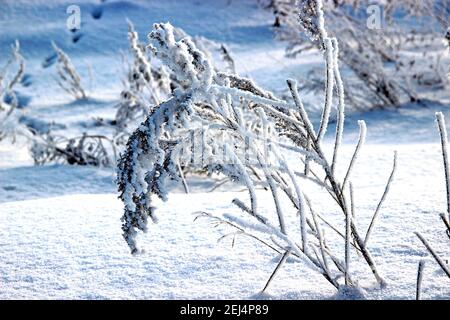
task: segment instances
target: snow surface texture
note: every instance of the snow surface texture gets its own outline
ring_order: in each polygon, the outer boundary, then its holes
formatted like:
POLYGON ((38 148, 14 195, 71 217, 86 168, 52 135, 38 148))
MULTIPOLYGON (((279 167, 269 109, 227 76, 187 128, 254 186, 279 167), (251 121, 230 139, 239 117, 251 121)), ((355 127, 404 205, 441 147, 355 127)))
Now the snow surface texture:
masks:
MULTIPOLYGON (((128 247, 121 237, 119 219, 122 213, 122 203, 116 199, 113 184, 109 187, 105 184, 103 194, 74 194, 55 197, 53 192, 43 192, 40 199, 1 203, 0 221, 1 228, 0 247, 2 258, 0 265, 0 298, 114 298, 121 299, 138 298, 165 299, 184 298, 189 299, 206 298, 263 298, 258 295, 278 260, 273 253, 252 240, 242 237, 238 238, 235 247, 231 248, 231 239, 216 243, 222 233, 212 228, 207 220, 194 220, 193 212, 199 210, 236 213, 235 207, 230 204, 233 198, 243 194, 230 192, 182 194, 173 194, 167 203, 159 204, 160 224, 150 226, 149 233, 139 239, 141 247, 147 251, 139 256, 130 256, 128 247)), ((419 230, 434 244, 436 251, 448 260, 447 239, 438 216, 445 206, 445 186, 442 180, 439 145, 418 144, 395 146, 399 153, 397 177, 371 237, 371 250, 382 274, 389 285, 384 289, 368 289, 367 296, 374 299, 415 299, 415 278, 419 259, 428 259, 423 282, 422 298, 447 299, 450 293, 447 277, 426 253, 413 232, 419 230)), ((364 200, 364 204, 357 203, 358 225, 367 226, 384 187, 392 162, 393 147, 370 145, 362 152, 360 162, 355 168, 355 196, 364 200)), ((319 275, 300 263, 287 263, 281 270, 265 298, 284 299, 332 299, 336 290, 319 275)), ((51 179, 51 171, 36 170, 28 174, 32 179, 52 182, 60 180, 60 186, 80 183, 79 175, 67 168, 63 177, 51 179)), ((353 265, 356 274, 365 278, 364 286, 371 286, 374 282, 366 265, 353 265)), ((6 189, 14 183, 25 185, 21 175, 10 177, 8 183, 4 183, 2 171, 1 189, 6 189)), ((315 199, 314 204, 318 211, 326 210, 327 204, 315 199)), ((343 224, 341 214, 334 214, 333 223, 343 224)), ((347 153, 352 146, 344 145, 343 149, 347 153)), ((267 199, 267 210, 273 206, 267 199)), ((12 190, 3 192, 16 193, 12 190)))
MULTIPOLYGON (((321 276, 300 263, 288 259, 265 295, 259 294, 279 258, 253 240, 239 236, 233 249, 229 239, 216 243, 226 229, 214 229, 207 220, 194 220, 193 211, 201 210, 217 214, 237 212, 230 200, 243 194, 226 184, 214 193, 205 193, 211 186, 192 177, 188 181, 192 194, 181 194, 182 186, 176 186, 167 203, 158 203, 159 225, 150 225, 148 234, 140 237, 140 246, 147 252, 132 257, 121 235, 120 223, 123 207, 117 196, 113 170, 57 165, 34 167, 24 142, 14 145, 5 140, 0 147, 0 299, 72 298, 81 299, 211 299, 215 298, 324 299, 343 298, 321 276)), ((142 40, 154 22, 168 21, 194 35, 201 35, 228 45, 235 59, 238 73, 250 77, 263 87, 275 91, 285 87, 285 80, 321 62, 321 56, 309 53, 295 60, 283 58, 285 44, 274 42, 270 27, 272 16, 256 7, 255 1, 216 1, 207 4, 200 1, 106 1, 100 19, 92 19, 91 12, 99 9, 97 1, 78 1, 82 14, 82 37, 75 43, 65 25, 65 10, 72 1, 7 1, 0 12, 0 66, 4 63, 11 44, 19 38, 33 85, 20 91, 33 97, 24 115, 30 121, 46 121, 68 134, 77 134, 93 128, 93 117, 112 117, 120 89, 121 64, 119 50, 128 47, 126 16, 133 22, 142 40), (80 74, 90 100, 75 102, 57 86, 49 69, 43 69, 41 63, 51 52, 51 39, 68 53, 80 74), (92 67, 93 81, 89 82, 88 65, 92 67)), ((434 112, 440 110, 450 119, 449 101, 443 100, 424 108, 406 106, 398 111, 347 114, 346 135, 340 152, 347 157, 340 161, 341 166, 347 164, 358 135, 357 119, 365 119, 368 128, 367 139, 353 172, 358 225, 363 231, 369 223, 390 172, 394 150, 398 150, 398 172, 371 236, 370 249, 388 285, 385 289, 376 288, 367 265, 355 263, 352 267, 370 299, 414 299, 417 267, 420 259, 426 259, 422 299, 449 299, 450 282, 421 245, 413 231, 420 231, 445 261, 450 261, 449 241, 438 215, 446 209, 445 188, 442 160, 434 112)), ((317 212, 326 212, 330 204, 317 197, 311 199, 317 212)), ((343 225, 343 215, 329 212, 333 224, 343 225)), ((271 199, 260 206, 272 211, 271 199)), ((321 104, 322 97, 308 97, 321 104)), ((325 136, 325 142, 332 143, 332 136, 325 136)), ((327 230, 330 240, 339 241, 327 230)))

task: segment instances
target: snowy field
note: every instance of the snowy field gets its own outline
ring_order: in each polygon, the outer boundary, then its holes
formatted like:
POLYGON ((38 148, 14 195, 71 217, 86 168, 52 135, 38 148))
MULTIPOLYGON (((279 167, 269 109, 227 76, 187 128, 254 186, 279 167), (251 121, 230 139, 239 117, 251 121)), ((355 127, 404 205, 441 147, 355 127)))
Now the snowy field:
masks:
MULTIPOLYGON (((204 220, 193 221, 195 217, 192 212, 200 210, 226 212, 237 211, 228 203, 243 193, 223 192, 215 193, 175 194, 161 208, 158 214, 161 223, 151 226, 149 233, 140 238, 141 246, 146 252, 136 257, 131 255, 121 236, 119 219, 122 213, 122 206, 115 193, 112 175, 98 170, 65 168, 56 166, 34 169, 23 166, 18 168, 2 169, 1 240, 1 298, 159 299, 237 299, 260 298, 287 299, 332 299, 336 291, 322 277, 300 263, 287 263, 266 296, 258 295, 275 265, 278 257, 254 241, 241 236, 232 249, 230 239, 217 243, 221 233, 204 220), (96 181, 94 191, 90 186, 96 181)), ((369 180, 354 179, 359 191, 356 195, 370 205, 358 207, 358 225, 367 225, 383 189, 391 163, 391 156, 394 149, 398 150, 400 167, 392 192, 383 210, 381 220, 373 235, 371 249, 388 286, 382 290, 375 287, 367 266, 361 264, 358 271, 367 278, 368 297, 375 299, 414 299, 417 262, 427 255, 412 232, 419 230, 434 244, 443 244, 435 248, 443 255, 448 254, 445 246, 446 234, 435 230, 441 228, 438 216, 445 204, 439 149, 438 145, 426 144, 405 145, 368 145, 360 160, 371 165, 359 165, 357 171, 369 180)), ((430 257, 422 290, 424 298, 447 299, 450 293, 446 277, 430 257)), ((317 198, 316 209, 325 209, 327 204, 321 204, 317 198)), ((343 220, 336 213, 335 222, 343 220)), ((268 199, 267 208, 273 206, 268 199)))
MULTIPOLYGON (((0 143, 0 299, 343 299, 323 277, 301 261, 289 258, 266 293, 260 293, 280 257, 250 238, 238 237, 233 248, 230 239, 216 241, 227 232, 226 227, 213 228, 208 220, 195 219, 195 211, 205 211, 217 215, 228 213, 241 214, 231 203, 233 198, 248 199, 238 186, 225 185, 214 192, 208 192, 212 183, 191 175, 187 180, 192 193, 184 194, 181 185, 175 185, 167 203, 159 203, 157 214, 160 223, 150 225, 148 234, 139 236, 139 245, 146 252, 133 257, 122 237, 120 217, 123 213, 123 204, 118 198, 114 169, 50 164, 35 167, 25 140, 19 137, 14 144, 8 139, 0 143)), ((127 50, 126 17, 132 21, 143 40, 153 23, 169 21, 192 35, 200 35, 228 46, 235 59, 237 72, 253 79, 259 86, 278 92, 285 90, 285 81, 321 62, 321 57, 311 53, 290 60, 284 56, 285 44, 274 40, 271 28, 272 16, 258 7, 255 1, 174 1, 108 1, 103 4, 101 19, 92 19, 91 12, 98 9, 97 1, 76 1, 81 8, 82 18, 81 39, 74 44, 65 25, 67 15, 65 9, 75 1, 5 0, 0 8, 0 65, 4 64, 12 43, 18 38, 33 84, 22 91, 33 98, 23 112, 28 121, 44 121, 53 124, 57 131, 79 134, 87 130, 98 130, 92 125, 95 117, 111 118, 121 87, 121 50, 127 50), (68 52, 87 84, 88 101, 75 102, 57 86, 50 70, 42 68, 42 62, 51 52, 51 39, 68 52)), ((413 233, 419 230, 450 265, 450 245, 439 215, 446 210, 445 183, 439 138, 434 113, 441 110, 450 122, 450 99, 444 95, 437 101, 428 101, 426 106, 406 106, 396 110, 364 112, 349 112, 346 118, 346 131, 339 170, 344 173, 358 137, 357 119, 365 119, 368 128, 367 141, 355 166, 353 180, 358 227, 365 232, 391 171, 394 150, 398 152, 398 170, 370 241, 369 248, 387 285, 380 290, 367 266, 355 255, 353 270, 368 299, 414 299, 418 263, 422 258, 426 260, 422 299, 450 299, 450 282, 413 233)), ((343 226, 344 218, 331 202, 320 197, 323 192, 313 185, 306 185, 317 212, 326 212, 335 225, 343 226)), ((327 231, 332 248, 343 248, 342 239, 327 231)), ((274 210, 271 197, 259 205, 267 212, 274 210)), ((322 103, 322 97, 311 95, 305 97, 308 104, 322 103)), ((332 134, 325 138, 325 151, 331 155, 332 134)), ((291 155, 288 160, 294 164, 298 159, 291 155)))

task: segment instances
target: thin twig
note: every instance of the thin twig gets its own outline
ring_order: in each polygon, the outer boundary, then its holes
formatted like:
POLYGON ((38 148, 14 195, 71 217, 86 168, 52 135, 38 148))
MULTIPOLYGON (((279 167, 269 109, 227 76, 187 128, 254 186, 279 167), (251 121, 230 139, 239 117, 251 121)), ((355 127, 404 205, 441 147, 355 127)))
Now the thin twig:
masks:
POLYGON ((426 261, 422 260, 419 262, 418 269, 417 277, 416 290, 416 300, 420 300, 421 296, 421 291, 423 276, 424 272, 425 262, 426 261))
POLYGON ((331 107, 333 95, 334 81, 334 59, 332 42, 330 38, 323 39, 325 49, 326 63, 326 89, 325 99, 320 126, 317 136, 317 141, 319 144, 325 134, 328 126, 331 107))
POLYGON ((446 234, 450 237, 450 224, 446 217, 447 216, 443 213, 441 213, 440 216, 442 220, 447 228, 446 234))
POLYGON ((348 286, 348 275, 350 271, 350 253, 351 233, 351 216, 349 212, 347 212, 346 217, 346 226, 345 247, 345 268, 346 266, 345 273, 345 285, 348 286))
POLYGON ((361 148, 365 141, 366 131, 366 125, 364 121, 359 119, 358 123, 360 127, 360 130, 358 142, 354 152, 346 173, 342 186, 342 190, 344 190, 346 183, 347 182, 349 178, 355 162, 359 154, 359 152, 361 148))
POLYGON ((427 241, 420 233, 417 232, 415 233, 436 261, 449 278, 450 278, 450 271, 442 260, 433 249, 429 244, 427 241))
POLYGON ((179 175, 181 179, 183 186, 184 189, 186 194, 189 194, 189 188, 184 175, 183 170, 181 167, 179 160, 177 163, 177 168, 179 172, 179 175))
POLYGON ((229 221, 216 216, 214 216, 206 212, 201 211, 199 212, 194 212, 194 214, 196 213, 198 214, 196 218, 193 220, 195 221, 200 217, 205 217, 217 220, 223 223, 236 229, 240 232, 240 234, 247 236, 254 239, 263 244, 274 251, 279 254, 281 254, 281 251, 280 251, 270 244, 262 239, 246 231, 242 228, 235 224, 229 221))
POLYGON ((393 167, 389 178, 387 183, 383 194, 377 206, 366 234, 365 240, 364 242, 365 246, 367 246, 370 235, 375 223, 375 221, 379 213, 381 207, 386 197, 389 192, 390 186, 393 180, 395 173, 397 165, 397 152, 394 152, 394 156, 393 167))
POLYGON ((289 256, 290 255, 290 251, 289 250, 284 253, 276 267, 272 273, 262 291, 264 293, 278 272, 281 267, 285 262, 289 256))
POLYGON ((344 87, 339 68, 338 64, 339 50, 337 39, 333 37, 332 41, 334 49, 334 73, 336 85, 338 93, 338 100, 339 98, 338 106, 337 121, 335 138, 335 142, 331 169, 334 174, 337 163, 338 152, 342 139, 344 126, 345 114, 345 102, 344 87))
POLYGON ((440 134, 441 142, 442 153, 444 166, 446 183, 447 199, 447 213, 449 216, 447 220, 448 222, 450 219, 450 174, 448 150, 448 140, 444 116, 442 112, 437 112, 436 117, 440 134))

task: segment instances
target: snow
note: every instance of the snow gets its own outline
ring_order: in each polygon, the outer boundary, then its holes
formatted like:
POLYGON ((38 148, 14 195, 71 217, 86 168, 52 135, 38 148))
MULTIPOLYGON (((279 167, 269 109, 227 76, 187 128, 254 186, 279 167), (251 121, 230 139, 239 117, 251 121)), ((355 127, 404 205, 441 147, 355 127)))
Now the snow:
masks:
MULTIPOLYGON (((181 183, 174 183, 167 203, 157 202, 159 223, 149 225, 148 234, 138 236, 140 247, 146 251, 139 255, 131 255, 122 235, 120 218, 123 213, 123 204, 117 197, 114 169, 58 165, 34 166, 24 141, 20 137, 15 145, 8 140, 0 142, 0 290, 0 299, 340 299, 350 295, 339 292, 306 264, 291 257, 284 264, 266 293, 259 293, 281 257, 249 237, 237 236, 235 246, 231 248, 231 237, 217 242, 220 237, 231 230, 224 227, 213 228, 207 219, 195 219, 195 210, 246 218, 232 202, 236 197, 247 203, 249 195, 231 184, 225 184, 213 193, 207 193, 213 184, 193 176, 187 177, 191 195, 183 194, 181 183)), ((74 1, 18 1, 6 0, 0 11, 0 66, 4 63, 12 43, 19 38, 27 64, 26 72, 32 75, 32 85, 19 91, 32 97, 23 117, 55 124, 55 131, 74 134, 104 130, 94 125, 94 117, 112 118, 121 89, 121 66, 119 50, 127 48, 127 17, 133 23, 142 41, 153 23, 169 21, 192 35, 200 35, 228 45, 240 75, 249 76, 260 86, 277 92, 287 90, 286 79, 295 77, 321 62, 321 57, 310 53, 294 60, 283 57, 284 44, 274 41, 270 27, 272 15, 257 8, 256 1, 217 1, 205 3, 195 0, 174 1, 106 1, 101 19, 93 19, 90 14, 99 5, 93 0, 77 1, 81 8, 83 37, 76 43, 71 42, 71 33, 65 29, 65 8, 74 1), (58 88, 53 78, 54 67, 43 69, 41 63, 51 51, 51 39, 67 52, 80 73, 90 99, 76 102, 58 88), (92 66, 93 82, 88 80, 87 64, 92 66)), ((450 260, 449 241, 439 216, 446 208, 446 192, 439 136, 434 113, 440 110, 450 120, 449 99, 437 101, 427 101, 427 107, 411 105, 394 110, 359 113, 346 111, 344 135, 336 170, 344 175, 358 138, 358 119, 364 119, 367 125, 366 145, 361 149, 352 172, 352 182, 355 195, 356 223, 362 231, 366 232, 391 171, 394 151, 398 152, 397 172, 371 235, 369 248, 387 285, 383 290, 377 287, 368 267, 354 257, 350 260, 352 275, 359 279, 368 299, 414 299, 418 264, 422 258, 427 261, 424 271, 422 299, 449 299, 450 281, 429 255, 413 232, 420 231, 446 263, 450 260)), ((308 184, 299 188, 306 188, 316 211, 327 214, 335 225, 344 226, 345 220, 328 200, 323 201, 318 186, 308 184)), ((335 123, 331 123, 323 142, 325 152, 332 157, 335 123)), ((269 215, 274 209, 271 197, 259 197, 258 207, 269 215)), ((333 247, 344 250, 344 242, 322 225, 333 247)), ((305 102, 323 105, 323 97, 302 96, 305 102)), ((286 161, 294 167, 299 161, 286 153, 286 161)), ((317 127, 320 113, 312 120, 317 127)))
MULTIPOLYGON (((278 260, 277 255, 250 239, 239 236, 233 249, 229 239, 216 243, 222 233, 213 228, 207 220, 200 219, 194 222, 194 211, 236 212, 231 199, 246 197, 241 192, 195 193, 188 195, 178 193, 171 195, 167 203, 159 204, 159 224, 149 226, 149 232, 138 240, 146 253, 133 257, 122 238, 119 221, 123 208, 115 193, 113 184, 103 183, 103 192, 96 168, 85 172, 83 168, 52 168, 2 169, 0 185, 1 190, 0 219, 1 230, 0 245, 2 256, 0 263, 0 298, 37 299, 41 298, 86 299, 208 299, 219 298, 328 299, 334 297, 334 289, 319 275, 301 263, 290 260, 281 269, 266 296, 258 295, 278 260), (32 181, 49 181, 47 188, 38 197, 38 186, 33 186, 32 181), (7 189, 14 183, 30 189, 24 191, 7 189), (67 189, 65 193, 59 193, 56 188, 67 189), (84 191, 72 188, 77 185, 81 190, 84 182, 84 191)), ((446 299, 450 293, 446 277, 433 260, 429 258, 413 233, 418 230, 434 245, 436 251, 446 259, 446 236, 437 215, 445 209, 445 188, 438 144, 396 145, 399 155, 399 166, 396 178, 372 234, 370 248, 388 285, 382 290, 373 287, 374 282, 366 266, 352 262, 352 270, 363 276, 367 297, 375 299, 413 299, 418 261, 427 259, 423 285, 423 298, 446 299)), ((362 151, 354 172, 357 224, 367 227, 383 190, 392 164, 393 146, 371 145, 362 151), (358 179, 367 174, 369 179, 358 179)), ((313 198, 316 211, 326 210, 327 204, 313 198)), ((268 199, 259 205, 270 210, 272 200, 268 199)), ((343 153, 348 154, 353 148, 344 144, 343 153)), ((336 224, 344 222, 342 216, 335 216, 336 224)), ((333 234, 327 229, 328 238, 333 234)))

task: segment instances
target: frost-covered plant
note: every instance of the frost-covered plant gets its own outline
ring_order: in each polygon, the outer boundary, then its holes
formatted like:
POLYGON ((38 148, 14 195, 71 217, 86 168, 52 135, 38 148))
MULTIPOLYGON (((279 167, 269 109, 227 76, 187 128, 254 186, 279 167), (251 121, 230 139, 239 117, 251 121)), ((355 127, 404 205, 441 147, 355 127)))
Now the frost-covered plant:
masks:
MULTIPOLYGON (((159 61, 158 57, 149 53, 145 44, 139 42, 138 35, 133 25, 129 20, 128 25, 128 37, 130 45, 130 51, 132 54, 132 60, 130 61, 125 57, 127 69, 127 78, 123 81, 125 89, 122 91, 115 118, 116 131, 114 137, 115 143, 119 146, 124 145, 132 132, 146 117, 160 101, 166 99, 170 93, 183 85, 177 78, 172 71, 159 61)), ((220 45, 203 37, 191 37, 179 28, 173 28, 174 39, 188 38, 195 44, 204 55, 210 59, 216 71, 223 69, 231 73, 235 73, 235 68, 234 61, 229 51, 224 45, 220 45), (220 55, 219 60, 213 63, 213 52, 217 52, 220 55)), ((185 191, 188 192, 189 189, 184 178, 184 174, 188 174, 204 175, 209 173, 204 170, 186 164, 182 165, 178 164, 178 170, 180 173, 185 191)), ((229 179, 224 179, 221 184, 229 181, 229 179)), ((219 184, 214 187, 221 186, 219 184)))
MULTIPOLYGON (((440 216, 444 224, 447 234, 450 239, 450 166, 448 148, 448 142, 447 131, 445 123, 445 119, 442 112, 436 112, 436 118, 437 122, 441 140, 441 147, 443 160, 445 181, 446 187, 446 196, 447 204, 446 213, 442 213, 440 216)), ((416 231, 416 235, 440 267, 449 278, 450 280, 450 271, 449 267, 445 264, 443 259, 439 256, 433 248, 423 236, 423 235, 416 231)), ((416 296, 420 297, 420 286, 418 285, 416 296)), ((419 279, 418 282, 419 285, 419 279)))
POLYGON ((18 41, 16 41, 11 50, 11 56, 5 65, 0 69, 0 140, 13 131, 18 125, 16 119, 12 116, 15 110, 18 106, 18 99, 14 90, 15 86, 20 83, 23 77, 25 69, 25 61, 23 57, 20 53, 20 45, 18 41), (9 72, 12 65, 16 64, 16 69, 10 76, 9 72))
MULTIPOLYGON (((444 51, 438 40, 441 39, 437 30, 417 30, 403 23, 404 18, 397 18, 399 10, 406 12, 407 17, 420 18, 439 25, 442 23, 442 12, 446 12, 433 1, 416 1, 404 0, 379 3, 385 21, 381 29, 371 29, 367 27, 366 8, 378 2, 364 1, 342 0, 344 1, 325 1, 325 14, 331 35, 339 40, 340 48, 339 58, 352 72, 354 77, 348 78, 345 88, 348 93, 348 102, 355 108, 363 108, 397 106, 405 102, 419 100, 419 88, 441 89, 448 85, 441 57, 444 51), (402 54, 403 49, 416 52, 412 55, 402 54)), ((313 23, 317 14, 313 0, 301 0, 296 7, 293 0, 272 0, 267 7, 274 12, 276 19, 274 24, 277 36, 280 40, 288 42, 287 55, 294 57, 306 50, 319 47, 322 42, 317 31, 317 25, 313 23)), ((320 91, 322 78, 308 79, 312 75, 317 76, 318 73, 313 73, 301 84, 300 89, 320 91)))
POLYGON ((170 93, 170 81, 165 73, 161 71, 151 67, 151 63, 148 55, 147 54, 145 45, 140 43, 137 32, 135 30, 133 25, 129 20, 128 25, 128 38, 131 52, 133 56, 133 61, 128 74, 128 81, 130 89, 133 93, 141 93, 144 89, 148 95, 145 99, 149 104, 155 105, 159 104, 162 97, 160 96, 170 93), (158 81, 154 79, 158 77, 158 81))
POLYGON ((120 144, 124 143, 136 126, 144 120, 153 107, 157 105, 170 94, 172 87, 176 85, 170 80, 170 75, 163 66, 155 67, 152 63, 146 48, 145 44, 139 42, 139 38, 131 21, 128 21, 128 32, 129 50, 131 54, 131 60, 124 56, 126 68, 126 76, 123 82, 124 88, 121 94, 116 113, 115 120, 116 127, 115 140, 120 144))
POLYGON ((416 283, 416 300, 420 300, 421 298, 421 290, 423 278, 424 270, 425 266, 425 262, 424 260, 420 260, 418 266, 417 278, 416 283))
MULTIPOLYGON (((122 141, 124 137, 128 137, 130 133, 126 128, 133 128, 142 121, 149 112, 163 100, 167 98, 172 91, 181 85, 177 81, 175 76, 165 66, 160 64, 157 57, 153 57, 149 54, 145 44, 139 42, 139 36, 130 20, 128 23, 128 37, 130 50, 132 57, 131 61, 125 58, 127 68, 125 81, 123 81, 124 89, 121 94, 121 98, 117 107, 117 111, 115 119, 117 126, 117 136, 122 141)), ((229 51, 224 45, 220 45, 203 37, 191 37, 179 28, 174 28, 174 36, 176 39, 189 38, 194 42, 199 49, 205 55, 213 62, 212 50, 216 51, 220 54, 220 58, 224 63, 223 69, 231 73, 235 73, 234 61, 229 51)), ((221 69, 218 64, 213 66, 217 70, 221 69)))
POLYGON ((174 27, 174 36, 175 40, 179 40, 185 38, 189 38, 195 45, 199 51, 201 51, 210 62, 215 70, 219 72, 225 72, 233 74, 236 73, 235 68, 235 63, 230 51, 225 45, 209 39, 202 36, 191 36, 182 29, 178 27, 174 27))
MULTIPOLYGON (((129 221, 124 222, 124 235, 133 251, 135 251, 134 232, 134 227, 128 224, 142 219, 146 221, 148 216, 147 207, 141 207, 137 198, 131 195, 136 191, 130 190, 124 191, 130 187, 125 171, 130 171, 136 174, 134 165, 138 166, 143 165, 140 159, 132 160, 143 150, 142 158, 149 157, 144 164, 154 166, 140 169, 153 171, 155 181, 157 185, 150 186, 155 193, 164 198, 166 192, 161 189, 166 177, 178 178, 178 166, 180 162, 187 165, 200 167, 207 166, 209 162, 213 163, 211 170, 220 165, 211 161, 212 154, 205 153, 209 142, 219 157, 225 151, 224 146, 215 147, 218 136, 210 135, 222 131, 220 135, 229 135, 222 123, 226 115, 215 114, 213 110, 217 103, 224 104, 228 100, 216 102, 212 105, 207 99, 211 94, 204 90, 209 90, 214 77, 216 81, 223 82, 227 81, 249 87, 250 82, 222 74, 217 74, 202 52, 197 49, 191 39, 185 38, 179 41, 175 41, 174 30, 171 25, 157 24, 151 35, 153 46, 156 56, 171 69, 180 85, 174 92, 172 97, 158 106, 141 126, 133 134, 128 142, 126 151, 119 162, 119 185, 122 193, 122 199, 127 202, 126 214, 129 221), (189 145, 192 136, 200 136, 203 140, 199 144, 204 150, 189 145), (164 160, 164 151, 170 151, 170 158, 164 160), (205 129, 204 125, 215 129, 210 131, 205 129), (197 113, 191 112, 194 107, 197 113), (220 147, 221 151, 215 150, 220 147)), ((228 114, 233 110, 227 109, 228 114)), ((142 223, 140 229, 145 228, 142 223)), ((146 197, 143 193, 140 198, 146 197)), ((240 113, 240 119, 244 121, 240 113)))
MULTIPOLYGON (((320 128, 314 128, 300 98, 295 81, 287 80, 294 101, 292 105, 259 88, 248 79, 216 71, 211 63, 189 38, 176 40, 171 24, 156 24, 149 35, 151 47, 155 54, 173 73, 181 85, 169 99, 158 105, 128 140, 127 146, 118 163, 118 188, 125 207, 122 222, 123 235, 133 254, 138 252, 136 237, 138 231, 147 231, 148 219, 156 221, 154 196, 166 201, 168 196, 167 184, 169 180, 180 180, 178 164, 187 164, 222 174, 245 186, 248 192, 248 201, 236 198, 232 202, 248 219, 229 213, 222 217, 203 212, 198 214, 235 229, 230 235, 247 235, 283 255, 268 283, 289 255, 310 265, 335 287, 348 286, 358 287, 351 271, 350 250, 356 250, 367 264, 380 285, 385 284, 368 249, 368 233, 365 239, 357 228, 354 219, 353 193, 351 187, 351 172, 365 139, 366 125, 360 120, 361 133, 357 147, 343 179, 336 174, 344 121, 344 91, 337 61, 338 45, 336 39, 328 37, 325 29, 321 1, 317 1, 316 8, 319 14, 315 22, 321 35, 327 66, 327 86, 320 128), (327 220, 327 212, 319 213, 315 211, 304 187, 308 181, 321 186, 335 203, 345 218, 345 230, 340 230, 327 220), (332 161, 324 155, 322 139, 328 127, 334 88, 338 93, 338 121, 332 161), (327 240, 323 228, 324 224, 344 240, 345 256, 342 260, 327 240), (261 198, 266 197, 268 192, 273 200, 274 212, 266 211, 260 204, 261 198), (305 165, 295 170, 285 156, 289 152, 305 165), (292 206, 288 210, 281 204, 287 200, 292 206), (256 191, 261 186, 265 191, 256 191)), ((393 172, 386 188, 386 195, 393 176, 393 172)), ((384 195, 378 207, 382 205, 384 195)))
POLYGON ((131 92, 132 91, 124 90, 121 93, 120 101, 117 106, 117 110, 115 116, 114 123, 116 131, 114 132, 115 139, 119 145, 122 145, 128 138, 135 124, 140 122, 148 114, 149 110, 149 106, 142 101, 131 92))
POLYGON ((52 41, 52 46, 56 54, 57 58, 57 76, 56 80, 59 86, 65 91, 72 95, 76 99, 86 99, 87 96, 82 86, 80 77, 77 72, 68 55, 53 42, 52 41))
POLYGON ((113 142, 107 137, 100 135, 92 135, 84 134, 81 136, 68 138, 49 133, 45 135, 35 135, 32 139, 32 144, 30 150, 33 158, 36 165, 41 165, 49 163, 54 163, 75 165, 104 166, 112 166, 115 161, 115 147, 113 142))
POLYGON ((445 123, 445 119, 442 112, 436 113, 436 118, 440 135, 441 141, 442 153, 444 168, 446 187, 447 211, 448 218, 445 220, 450 221, 450 167, 448 149, 448 142, 447 131, 445 123))

